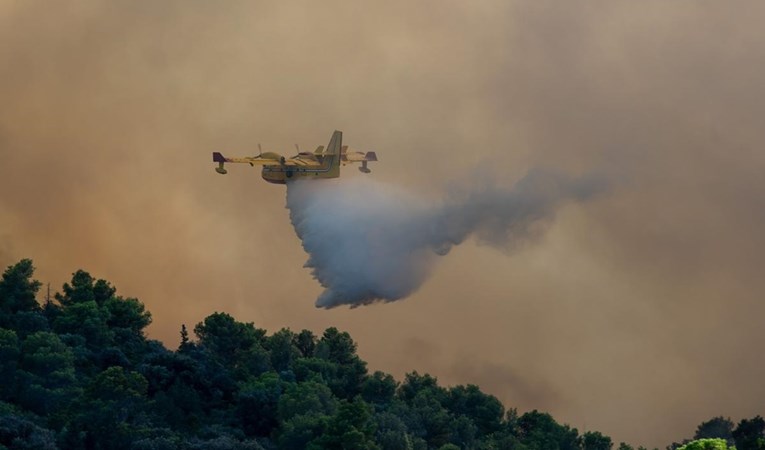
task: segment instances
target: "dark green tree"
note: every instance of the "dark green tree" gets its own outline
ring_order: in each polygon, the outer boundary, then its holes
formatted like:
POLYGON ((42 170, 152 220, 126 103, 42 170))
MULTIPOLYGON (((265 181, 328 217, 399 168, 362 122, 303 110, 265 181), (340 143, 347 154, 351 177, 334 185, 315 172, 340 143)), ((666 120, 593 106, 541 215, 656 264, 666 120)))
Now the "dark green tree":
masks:
POLYGON ((0 313, 5 314, 12 314, 22 311, 40 311, 40 306, 36 300, 36 295, 42 285, 39 281, 31 279, 35 270, 33 263, 30 259, 23 259, 18 263, 7 268, 0 281, 0 313))
POLYGON ((16 397, 18 380, 16 372, 19 362, 21 351, 19 340, 16 331, 0 328, 0 381, 0 400, 7 401, 11 401, 16 397))
POLYGON ((377 371, 365 379, 362 384, 361 391, 362 398, 367 402, 371 404, 377 409, 382 409, 391 403, 395 395, 398 384, 392 376, 381 371, 377 371))
POLYGON ((573 429, 566 425, 560 425, 553 419, 551 415, 533 410, 522 415, 518 420, 518 427, 520 434, 520 439, 521 443, 530 449, 539 450, 554 448, 562 450, 578 450, 581 444, 577 429, 573 429))
POLYGON ((140 301, 134 298, 124 298, 112 296, 99 304, 108 312, 107 325, 112 329, 119 329, 124 330, 138 336, 143 336, 143 330, 152 322, 151 315, 140 301))
POLYGON ((611 438, 600 433, 596 431, 587 431, 582 436, 582 450, 611 450, 613 444, 611 438))
POLYGON ((278 406, 284 389, 282 383, 277 374, 272 372, 263 374, 257 378, 241 384, 236 397, 236 414, 241 427, 247 435, 258 436, 268 436, 278 425, 278 406))
POLYGON ((733 434, 734 423, 730 419, 719 416, 703 422, 698 426, 693 438, 694 440, 710 438, 718 438, 725 439, 728 445, 734 445, 733 434))
POLYGON ((326 380, 336 397, 348 400, 352 399, 361 392, 361 386, 367 374, 366 363, 356 355, 356 344, 347 332, 339 332, 335 327, 327 329, 317 345, 316 356, 336 364, 336 372, 333 378, 326 380))
POLYGON ((331 418, 330 416, 318 414, 303 414, 295 416, 283 423, 277 433, 277 441, 279 449, 290 450, 319 450, 323 448, 319 443, 315 442, 326 434, 331 418))
POLYGON ((398 415, 386 411, 375 414, 376 427, 377 429, 375 436, 375 440, 382 450, 390 450, 413 449, 411 436, 408 434, 408 430, 406 425, 398 415))
POLYGON ((87 448, 129 448, 131 442, 143 437, 143 431, 147 431, 141 424, 148 404, 146 396, 149 383, 140 373, 125 370, 121 367, 110 367, 97 375, 86 388, 79 407, 79 413, 71 425, 70 446, 78 442, 87 448))
MULTIPOLYGON (((65 283, 62 289, 64 294, 58 293, 55 296, 56 300, 63 306, 70 306, 79 303, 96 302, 96 295, 94 292, 95 279, 89 273, 82 270, 79 270, 72 274, 71 284, 65 283)), ((100 284, 103 291, 103 287, 106 282, 100 284)), ((101 298, 102 301, 106 299, 101 298)))
POLYGON ((108 312, 99 307, 93 299, 89 301, 75 302, 69 303, 62 308, 61 312, 55 320, 53 324, 53 329, 60 334, 69 334, 81 336, 84 340, 88 348, 95 351, 102 349, 110 345, 113 341, 114 335, 114 331, 110 329, 107 322, 109 318, 108 312))
POLYGON ((73 352, 56 334, 48 332, 37 332, 27 337, 21 344, 21 357, 17 375, 19 379, 18 403, 26 409, 41 415, 49 415, 61 412, 61 408, 69 403, 71 399, 78 395, 74 363, 75 359, 73 352))
POLYGON ((39 281, 32 279, 35 269, 31 260, 24 259, 16 264, 8 267, 0 280, 0 328, 13 329, 22 337, 37 331, 41 331, 47 329, 47 322, 36 299, 36 295, 41 285, 39 281))
POLYGON ((358 397, 352 401, 341 401, 338 411, 329 422, 325 433, 314 442, 322 448, 329 449, 345 449, 372 450, 380 448, 374 443, 374 434, 377 426, 372 418, 372 409, 358 397))
POLYGON ((289 370, 292 366, 294 360, 301 356, 301 352, 294 344, 296 335, 288 329, 282 329, 266 339, 266 348, 270 353, 271 366, 278 372, 289 370))
POLYGON ((184 352, 188 351, 193 344, 189 340, 187 328, 186 328, 185 324, 182 324, 180 333, 181 339, 178 350, 180 352, 184 352))
POLYGON ((216 312, 206 318, 200 323, 195 326, 194 331, 199 340, 199 344, 225 363, 236 365, 239 361, 239 355, 257 345, 262 345, 265 340, 265 330, 258 329, 251 323, 244 323, 238 322, 228 314, 216 312))
POLYGON ((482 435, 486 435, 499 431, 503 425, 503 420, 505 413, 502 403, 495 397, 484 393, 475 385, 455 386, 449 390, 446 402, 446 407, 456 416, 465 416, 470 417, 475 424, 482 435))
POLYGON ((297 347, 303 357, 310 357, 314 356, 316 345, 316 337, 311 331, 307 330, 302 330, 301 332, 294 336, 293 344, 297 347))
POLYGON ((279 398, 278 407, 278 414, 280 421, 285 422, 300 414, 310 414, 332 416, 337 411, 338 403, 337 399, 333 396, 331 391, 326 385, 310 381, 300 383, 292 383, 288 385, 283 395, 279 398))
POLYGON ((400 416, 404 421, 413 436, 423 439, 429 448, 437 448, 449 442, 452 437, 452 429, 454 418, 442 404, 442 397, 437 389, 426 389, 419 392, 407 403, 400 402, 391 407, 391 412, 400 416))
POLYGON ((57 450, 55 433, 50 430, 39 426, 32 421, 19 415, 18 414, 0 414, 0 449, 39 450, 57 450))
POLYGON ((751 419, 742 419, 732 433, 737 450, 760 450, 765 449, 765 420, 758 415, 751 419))
POLYGON ((437 385, 437 379, 428 374, 421 375, 415 370, 414 372, 405 374, 405 378, 398 390, 398 397, 406 402, 411 402, 421 391, 431 391, 437 399, 439 403, 445 403, 448 396, 447 390, 437 385))

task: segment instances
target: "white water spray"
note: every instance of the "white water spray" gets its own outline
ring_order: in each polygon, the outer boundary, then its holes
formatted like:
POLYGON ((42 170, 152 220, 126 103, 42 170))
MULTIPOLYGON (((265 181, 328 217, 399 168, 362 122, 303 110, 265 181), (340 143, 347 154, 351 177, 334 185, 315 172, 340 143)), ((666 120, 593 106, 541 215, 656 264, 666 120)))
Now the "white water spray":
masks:
POLYGON ((539 235, 562 203, 573 200, 585 200, 603 188, 602 180, 592 177, 575 179, 559 174, 536 170, 530 172, 511 188, 500 188, 490 184, 454 192, 442 201, 434 202, 389 185, 361 178, 317 181, 311 180, 288 183, 287 203, 293 225, 309 257, 305 265, 325 289, 316 302, 317 307, 330 308, 342 305, 357 306, 402 299, 416 291, 428 278, 437 259, 470 236, 474 236, 482 243, 509 250, 539 235))

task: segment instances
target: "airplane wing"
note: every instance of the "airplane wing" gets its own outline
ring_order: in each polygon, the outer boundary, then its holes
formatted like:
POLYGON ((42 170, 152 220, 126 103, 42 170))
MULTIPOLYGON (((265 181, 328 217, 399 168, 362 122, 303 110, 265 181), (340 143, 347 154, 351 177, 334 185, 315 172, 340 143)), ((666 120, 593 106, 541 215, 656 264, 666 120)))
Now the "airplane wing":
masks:
POLYGON ((213 152, 213 162, 224 163, 246 163, 252 166, 259 165, 259 166, 268 165, 297 166, 319 166, 322 164, 311 154, 300 154, 290 158, 285 158, 271 152, 268 152, 256 157, 226 157, 218 152, 213 152))

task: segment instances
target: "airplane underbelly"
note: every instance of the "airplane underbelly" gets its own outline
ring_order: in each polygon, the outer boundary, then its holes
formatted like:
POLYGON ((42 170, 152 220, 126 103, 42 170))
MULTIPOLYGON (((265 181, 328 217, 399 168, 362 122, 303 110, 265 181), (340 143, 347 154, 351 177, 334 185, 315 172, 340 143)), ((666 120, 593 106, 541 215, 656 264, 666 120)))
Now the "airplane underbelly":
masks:
POLYGON ((274 167, 264 166, 262 172, 262 176, 265 181, 276 184, 286 184, 287 181, 298 179, 336 178, 337 174, 333 173, 328 173, 328 170, 324 169, 290 168, 274 167))
POLYGON ((262 178, 266 181, 270 183, 277 184, 286 184, 286 176, 285 172, 269 170, 267 171, 265 167, 262 172, 262 178))

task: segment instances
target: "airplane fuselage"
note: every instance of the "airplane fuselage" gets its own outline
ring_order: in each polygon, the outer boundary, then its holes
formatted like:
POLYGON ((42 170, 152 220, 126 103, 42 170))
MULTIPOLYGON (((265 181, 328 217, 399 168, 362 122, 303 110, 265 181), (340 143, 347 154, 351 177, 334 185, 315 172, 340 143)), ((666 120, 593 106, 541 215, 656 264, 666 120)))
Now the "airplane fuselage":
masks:
POLYGON ((278 184, 285 184, 289 181, 297 179, 311 179, 336 178, 340 176, 339 163, 339 155, 329 155, 322 157, 322 165, 319 167, 302 167, 286 166, 278 164, 276 165, 264 165, 262 169, 262 178, 269 183, 278 184))

